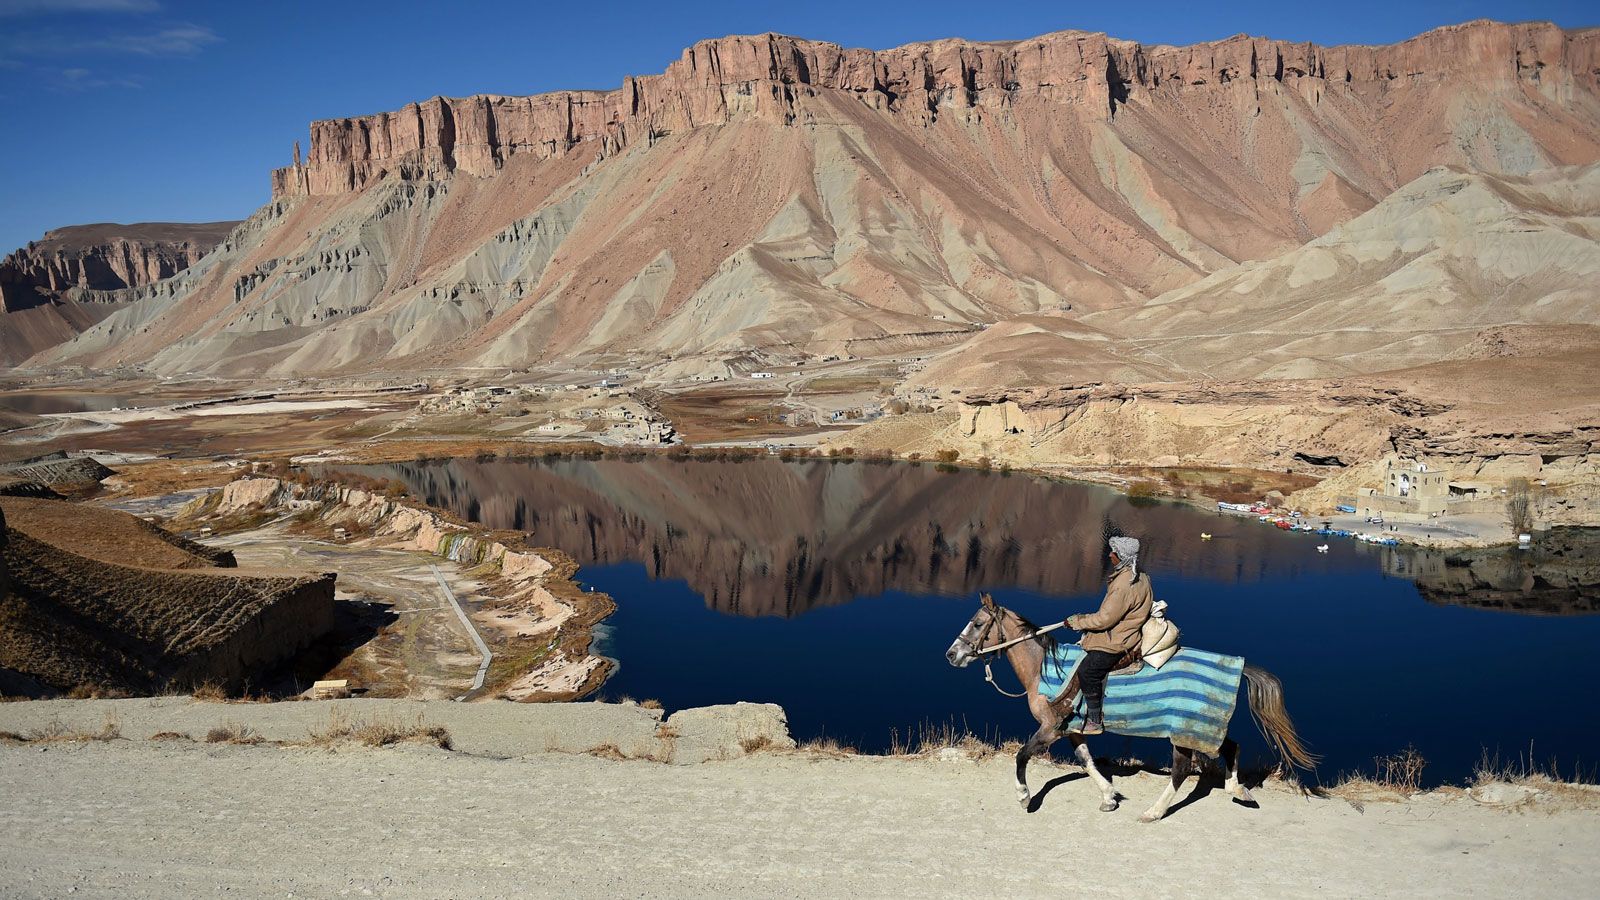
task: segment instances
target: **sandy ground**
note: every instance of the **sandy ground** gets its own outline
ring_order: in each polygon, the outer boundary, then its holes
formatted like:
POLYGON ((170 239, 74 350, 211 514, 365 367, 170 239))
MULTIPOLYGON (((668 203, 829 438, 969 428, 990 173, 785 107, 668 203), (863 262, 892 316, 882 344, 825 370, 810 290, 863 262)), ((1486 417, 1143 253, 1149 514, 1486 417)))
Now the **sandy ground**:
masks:
POLYGON ((1083 891, 1110 897, 1245 896, 1592 896, 1600 843, 1600 816, 1578 810, 1507 812, 1458 796, 1354 807, 1339 800, 1306 800, 1280 787, 1259 790, 1260 810, 1243 809, 1212 791, 1155 826, 1137 823, 1139 807, 1159 789, 1152 774, 1118 780, 1131 801, 1112 814, 1096 812, 1094 788, 1070 769, 1038 766, 1033 783, 1050 786, 1036 812, 1026 813, 1014 802, 1005 760, 818 758, 788 751, 684 767, 550 752, 499 760, 414 746, 319 750, 120 740, 110 743, 0 746, 0 778, 7 801, 0 819, 0 894, 7 896, 390 896, 394 897, 627 896, 1041 896, 1083 891))
POLYGON ((209 417, 282 413, 290 412, 295 413, 342 409, 368 409, 373 405, 370 400, 356 399, 324 399, 320 400, 282 400, 231 403, 189 408, 165 407, 149 407, 114 410, 50 414, 47 418, 115 425, 190 417, 209 417))

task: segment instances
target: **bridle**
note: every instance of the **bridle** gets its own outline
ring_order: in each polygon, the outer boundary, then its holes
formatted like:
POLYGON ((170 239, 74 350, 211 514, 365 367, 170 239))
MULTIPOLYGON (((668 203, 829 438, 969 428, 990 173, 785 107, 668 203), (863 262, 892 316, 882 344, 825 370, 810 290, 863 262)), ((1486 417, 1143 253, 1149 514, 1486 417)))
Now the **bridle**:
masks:
POLYGON ((1020 698, 1028 695, 1026 691, 1014 694, 1006 691, 997 684, 992 672, 992 662, 995 655, 1003 649, 1011 645, 1011 641, 1003 640, 987 648, 983 646, 990 633, 1005 615, 1016 615, 1005 607, 993 606, 988 608, 991 617, 984 625, 973 643, 968 645, 975 655, 983 660, 986 681, 1005 697, 1020 698))

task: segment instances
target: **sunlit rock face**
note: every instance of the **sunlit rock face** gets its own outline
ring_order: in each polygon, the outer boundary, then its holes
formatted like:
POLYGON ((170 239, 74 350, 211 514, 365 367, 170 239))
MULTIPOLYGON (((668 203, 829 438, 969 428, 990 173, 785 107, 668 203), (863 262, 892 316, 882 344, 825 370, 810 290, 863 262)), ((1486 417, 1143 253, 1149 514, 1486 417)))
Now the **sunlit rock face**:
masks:
MULTIPOLYGON (((885 355, 947 347, 986 325, 1044 312, 1086 313, 1140 302, 1250 261, 1274 257, 1327 233, 1437 166, 1512 175, 1600 159, 1600 101, 1593 76, 1600 42, 1596 32, 1482 22, 1444 28, 1389 47, 1321 47, 1242 37, 1177 49, 1070 31, 1014 42, 937 41, 875 52, 769 34, 699 42, 661 74, 629 78, 617 90, 428 100, 391 113, 315 122, 305 157, 273 174, 274 200, 209 257, 35 362, 142 363, 159 372, 286 374, 457 366, 519 367, 577 359, 662 360, 764 353, 797 358, 826 354, 885 355)), ((1161 364, 1131 364, 1103 378, 1152 377, 1161 364)))
POLYGON ((94 224, 57 228, 0 260, 0 365, 10 365, 68 339, 102 319, 133 299, 128 291, 166 279, 184 270, 214 248, 237 222, 191 223, 94 224))

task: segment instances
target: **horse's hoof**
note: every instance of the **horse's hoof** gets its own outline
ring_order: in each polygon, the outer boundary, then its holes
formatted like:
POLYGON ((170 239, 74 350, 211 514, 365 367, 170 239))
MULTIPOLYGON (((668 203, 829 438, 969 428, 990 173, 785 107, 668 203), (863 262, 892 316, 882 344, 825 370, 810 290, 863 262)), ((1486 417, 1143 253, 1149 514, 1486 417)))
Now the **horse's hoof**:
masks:
POLYGON ((1233 797, 1232 802, 1241 806, 1252 809, 1259 809, 1259 803, 1248 793, 1233 797))
POLYGON ((1139 821, 1146 824, 1154 823, 1159 821, 1163 817, 1148 812, 1141 815, 1139 821))
POLYGON ((1100 803, 1099 810, 1102 812, 1114 812, 1119 808, 1119 804, 1114 801, 1100 803))
POLYGON ((1024 809, 1026 809, 1030 806, 1031 796, 1023 795, 1018 798, 1019 805, 1024 809))

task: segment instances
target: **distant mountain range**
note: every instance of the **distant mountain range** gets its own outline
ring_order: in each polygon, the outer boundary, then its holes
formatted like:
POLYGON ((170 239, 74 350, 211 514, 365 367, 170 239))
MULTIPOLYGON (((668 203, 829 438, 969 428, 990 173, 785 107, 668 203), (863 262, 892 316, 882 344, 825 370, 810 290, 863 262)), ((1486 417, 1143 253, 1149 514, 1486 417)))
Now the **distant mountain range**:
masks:
POLYGON ((195 224, 177 223, 97 224, 58 228, 0 260, 0 365, 12 365, 74 336, 129 301, 123 290, 152 284, 181 272, 214 248, 238 222, 195 224))
POLYGON ((586 363, 655 367, 682 376, 738 358, 780 363, 828 354, 965 353, 945 368, 981 382, 1326 376, 1441 360, 1490 325, 1583 323, 1595 319, 1596 160, 1600 158, 1600 31, 1480 21, 1438 29, 1394 46, 1325 48, 1243 36, 1186 47, 1153 46, 1069 31, 1016 42, 938 41, 873 52, 770 34, 699 42, 660 75, 627 79, 617 91, 431 100, 390 113, 313 123, 308 154, 272 174, 274 198, 210 253, 174 277, 121 291, 115 311, 29 361, 245 375, 586 363))

